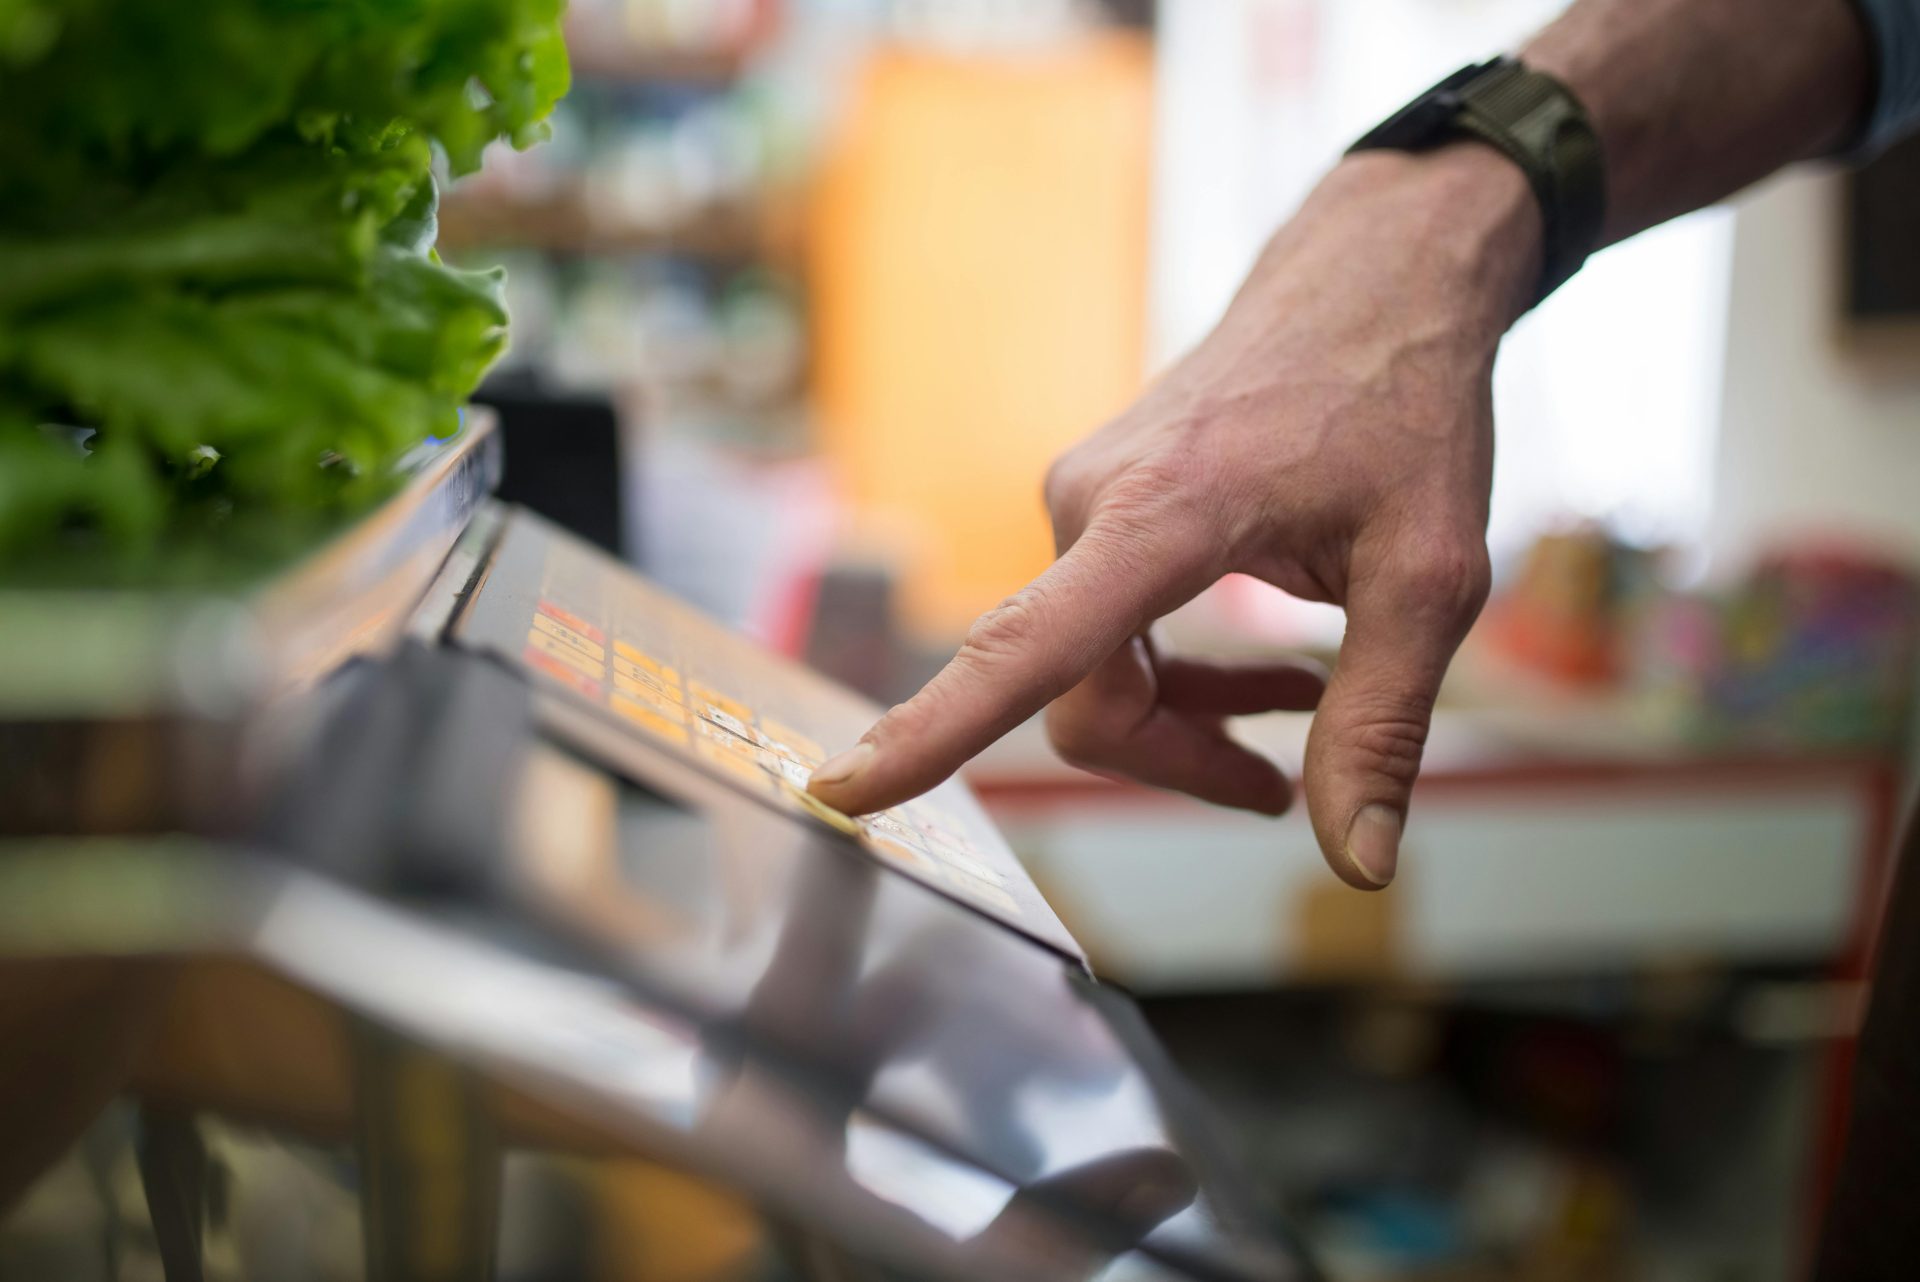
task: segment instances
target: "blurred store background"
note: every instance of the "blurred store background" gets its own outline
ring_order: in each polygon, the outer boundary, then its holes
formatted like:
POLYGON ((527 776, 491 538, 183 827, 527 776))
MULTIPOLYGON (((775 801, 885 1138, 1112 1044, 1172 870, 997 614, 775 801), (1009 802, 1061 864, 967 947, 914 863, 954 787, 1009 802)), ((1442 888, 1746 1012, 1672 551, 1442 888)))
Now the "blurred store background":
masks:
MULTIPOLYGON (((1498 372, 1499 460, 1490 535, 1500 588, 1450 683, 1396 888, 1356 897, 1329 878, 1299 815, 1275 825, 1070 775, 1026 729, 985 757, 973 775, 1063 914, 1110 974, 1138 991, 1179 1056, 1215 1097, 1278 1204, 1300 1218, 1340 1278, 1759 1280, 1796 1276, 1835 1151, 1842 1071, 1909 746, 1920 602, 1920 311, 1898 229, 1875 212, 1920 164, 1909 151, 1866 177, 1802 173, 1605 253, 1513 335, 1498 372)), ((886 700, 901 697, 947 655, 969 620, 1041 569, 1052 550, 1037 496, 1044 465, 1208 329, 1269 232, 1354 136, 1428 83, 1549 20, 1554 0, 572 0, 576 85, 545 148, 501 157, 443 199, 442 251, 456 263, 509 266, 516 348, 485 394, 507 411, 509 492, 576 523, 706 609, 886 700)), ((1182 641, 1215 650, 1337 646, 1338 613, 1229 581, 1175 620, 1182 641)), ((1305 726, 1277 716, 1246 733, 1296 762, 1305 726)))

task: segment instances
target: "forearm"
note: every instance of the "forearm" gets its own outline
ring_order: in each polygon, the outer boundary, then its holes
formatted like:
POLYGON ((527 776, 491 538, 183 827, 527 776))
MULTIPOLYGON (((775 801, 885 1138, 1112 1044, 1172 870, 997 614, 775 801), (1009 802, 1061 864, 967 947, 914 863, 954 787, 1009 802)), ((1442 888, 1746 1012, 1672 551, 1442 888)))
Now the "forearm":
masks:
POLYGON ((1602 243, 1612 243, 1670 218, 1717 201, 1787 164, 1832 152, 1849 142, 1865 118, 1872 81, 1868 44, 1861 17, 1850 0, 1581 0, 1523 50, 1528 65, 1561 78, 1586 106, 1601 137, 1607 165, 1608 211, 1602 243))

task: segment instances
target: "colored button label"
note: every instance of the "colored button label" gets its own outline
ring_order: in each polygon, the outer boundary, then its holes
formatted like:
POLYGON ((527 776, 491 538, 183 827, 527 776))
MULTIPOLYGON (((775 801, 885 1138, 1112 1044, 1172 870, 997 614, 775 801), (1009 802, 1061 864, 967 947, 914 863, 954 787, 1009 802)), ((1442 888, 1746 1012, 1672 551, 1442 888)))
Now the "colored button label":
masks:
POLYGON ((615 712, 655 737, 681 745, 686 745, 689 740, 689 733, 683 721, 663 715, 659 710, 616 694, 611 698, 610 705, 615 712))
POLYGON ((596 701, 600 696, 600 689, 597 682, 584 675, 574 667, 530 645, 522 654, 523 662, 531 669, 596 701))
POLYGON ((530 629, 527 639, 529 651, 536 651, 567 665, 593 681, 596 696, 598 692, 598 684, 605 674, 604 665, 573 646, 560 641, 537 629, 530 629))

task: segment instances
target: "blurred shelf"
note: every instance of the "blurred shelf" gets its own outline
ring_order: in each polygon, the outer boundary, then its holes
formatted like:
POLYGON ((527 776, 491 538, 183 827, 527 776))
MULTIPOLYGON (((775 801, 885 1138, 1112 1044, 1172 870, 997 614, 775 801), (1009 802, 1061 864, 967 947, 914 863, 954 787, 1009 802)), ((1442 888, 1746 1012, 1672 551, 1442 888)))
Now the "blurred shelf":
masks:
POLYGON ((739 263, 763 258, 769 250, 765 219, 758 207, 737 205, 718 206, 677 226, 664 228, 598 217, 577 192, 565 191, 546 197, 511 197, 490 192, 465 194, 455 191, 443 200, 439 214, 439 245, 443 250, 527 248, 551 252, 586 254, 651 254, 677 256, 717 263, 739 263))
POLYGON ((615 83, 724 88, 740 77, 755 46, 754 31, 747 29, 732 32, 712 31, 690 43, 650 39, 604 9, 582 5, 567 14, 564 29, 572 68, 579 79, 615 83))
POLYGON ((569 37, 569 52, 575 76, 583 80, 622 84, 661 85, 721 88, 739 79, 748 61, 745 49, 685 50, 641 47, 629 42, 569 37))

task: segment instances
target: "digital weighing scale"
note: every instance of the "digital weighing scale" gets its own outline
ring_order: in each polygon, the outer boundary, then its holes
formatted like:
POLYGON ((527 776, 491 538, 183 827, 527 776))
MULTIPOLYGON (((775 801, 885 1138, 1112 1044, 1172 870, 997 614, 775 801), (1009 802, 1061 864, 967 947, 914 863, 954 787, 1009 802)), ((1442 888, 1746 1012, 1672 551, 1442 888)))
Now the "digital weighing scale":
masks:
POLYGON ((1093 978, 1083 953, 962 783, 856 822, 805 795, 808 770, 866 729, 878 708, 731 633, 540 517, 486 498, 500 465, 487 422, 476 419, 461 439, 422 455, 410 489, 312 559, 254 592, 223 600, 0 598, 0 1129, 14 1132, 0 1165, 0 1215, 109 1108, 136 1108, 146 1201, 168 1280, 209 1277, 206 1120, 234 1119, 348 1154, 369 1278, 565 1277, 501 1258, 504 1164, 527 1152, 591 1163, 642 1159, 754 1208, 772 1244, 728 1277, 1295 1280, 1316 1276, 1299 1250, 1259 1207, 1129 999, 1093 978))

